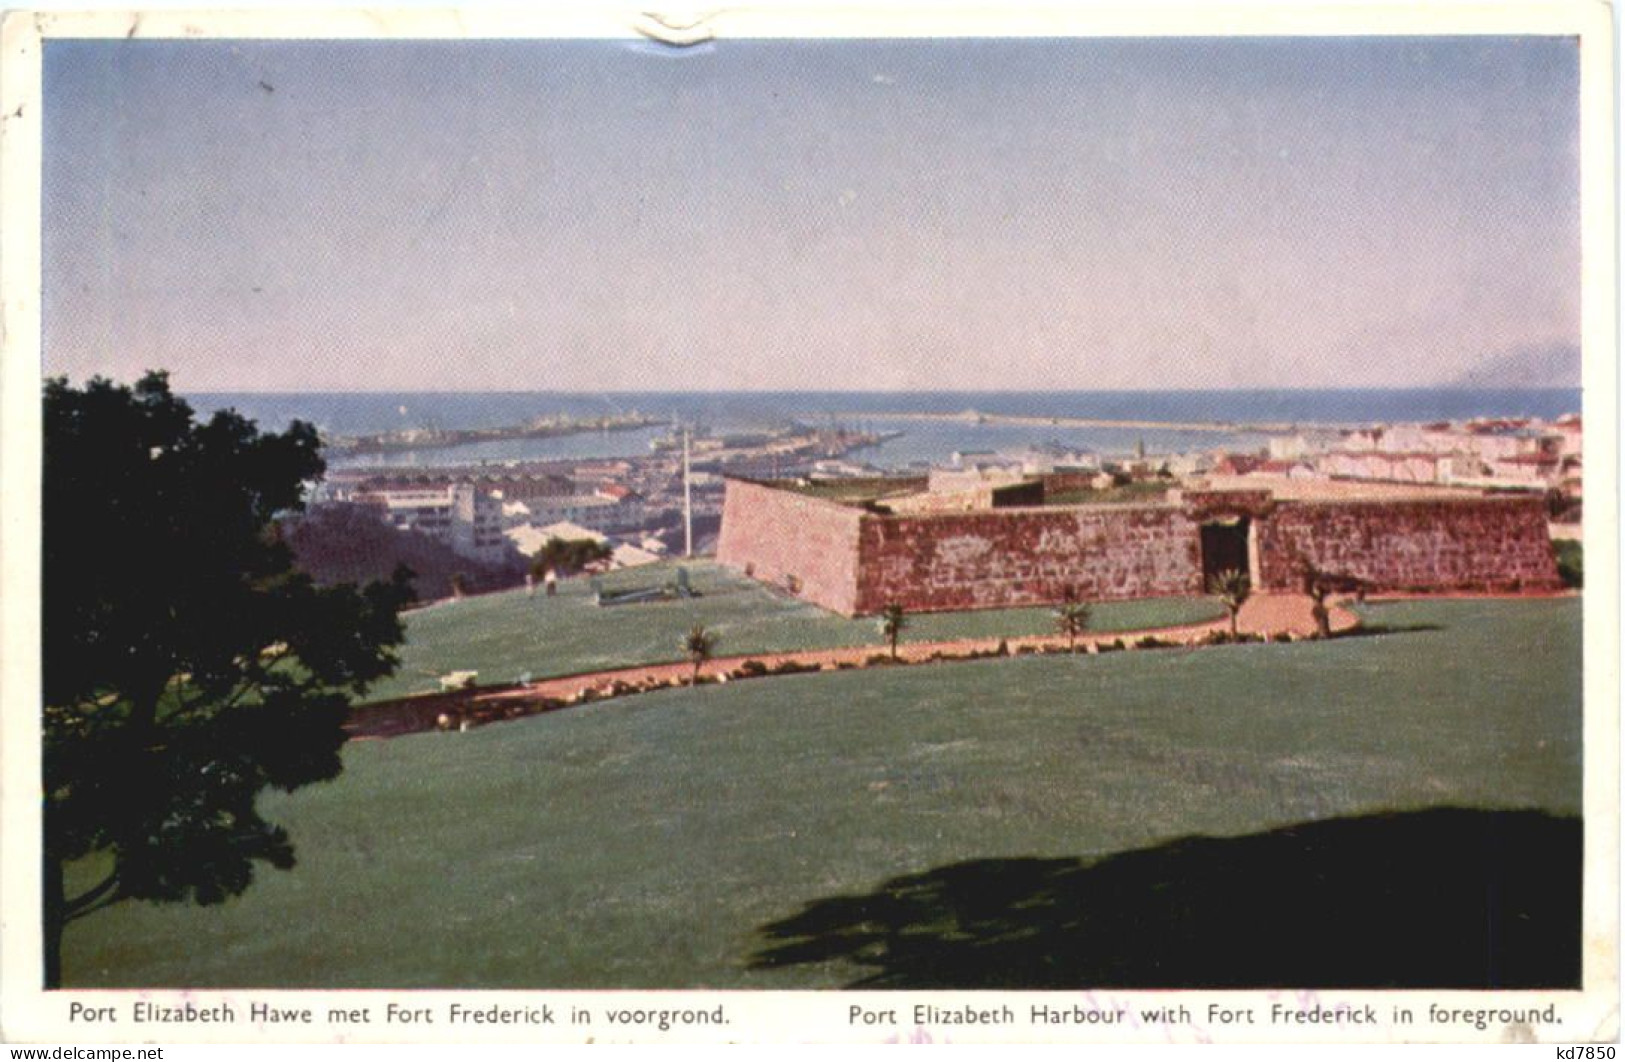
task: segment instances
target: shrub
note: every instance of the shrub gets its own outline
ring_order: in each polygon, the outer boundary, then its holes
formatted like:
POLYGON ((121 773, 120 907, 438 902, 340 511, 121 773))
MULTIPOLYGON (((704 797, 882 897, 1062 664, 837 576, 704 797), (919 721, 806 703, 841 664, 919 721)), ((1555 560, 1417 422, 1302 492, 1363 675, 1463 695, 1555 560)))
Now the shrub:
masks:
POLYGON ((759 660, 749 658, 738 665, 737 671, 738 677, 753 677, 767 674, 769 670, 766 664, 759 660))
POLYGON ((1558 572, 1565 586, 1572 588, 1583 588, 1583 544, 1576 540, 1560 540, 1555 543, 1558 572))
POLYGON ((908 619, 903 608, 899 603, 891 602, 886 605, 879 618, 878 627, 880 634, 886 639, 891 655, 894 659, 898 656, 898 647, 901 633, 908 625, 908 619))
POLYGON ((1176 643, 1164 640, 1152 635, 1146 635, 1138 640, 1136 644, 1138 648, 1145 649, 1151 649, 1173 647, 1176 643))

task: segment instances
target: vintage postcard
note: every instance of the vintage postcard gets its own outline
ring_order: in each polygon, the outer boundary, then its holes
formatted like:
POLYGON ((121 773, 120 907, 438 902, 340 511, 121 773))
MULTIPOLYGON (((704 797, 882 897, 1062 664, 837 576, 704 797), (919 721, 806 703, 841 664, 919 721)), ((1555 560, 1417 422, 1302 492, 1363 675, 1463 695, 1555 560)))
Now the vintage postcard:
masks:
POLYGON ((1272 6, 646 10, 8 13, 0 62, 3 338, 3 966, 0 1031, 9 1042, 1598 1042, 1618 1038, 1618 501, 1612 10, 1597 3, 1476 5, 1272 6))

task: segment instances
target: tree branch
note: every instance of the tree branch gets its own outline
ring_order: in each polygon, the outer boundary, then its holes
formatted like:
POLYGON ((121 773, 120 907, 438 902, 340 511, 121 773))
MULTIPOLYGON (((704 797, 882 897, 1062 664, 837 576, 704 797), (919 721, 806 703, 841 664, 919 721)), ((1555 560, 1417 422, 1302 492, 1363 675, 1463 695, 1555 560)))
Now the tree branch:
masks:
POLYGON ((116 870, 100 883, 86 892, 64 904, 62 918, 64 923, 87 915, 120 899, 116 892, 120 881, 116 870))
POLYGON ((188 698, 183 691, 179 694, 181 703, 174 715, 183 718, 194 709, 201 705, 212 703, 217 712, 235 707, 248 695, 262 689, 269 672, 290 654, 288 650, 282 650, 273 655, 268 666, 261 662, 249 667, 227 693, 210 696, 200 691, 195 698, 188 698))

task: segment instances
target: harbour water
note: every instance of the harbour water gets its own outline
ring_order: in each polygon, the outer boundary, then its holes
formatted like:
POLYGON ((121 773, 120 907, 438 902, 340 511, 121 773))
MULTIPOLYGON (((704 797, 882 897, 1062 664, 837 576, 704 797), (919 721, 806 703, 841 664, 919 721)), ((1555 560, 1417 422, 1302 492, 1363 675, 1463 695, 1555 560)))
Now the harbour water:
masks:
MULTIPOLYGON (((956 451, 1006 451, 1046 445, 1110 455, 1129 454, 1142 444, 1149 453, 1258 448, 1266 436, 1244 431, 1198 432, 1156 428, 1070 427, 1040 423, 978 423, 973 419, 921 420, 884 414, 981 414, 1033 418, 1079 418, 1173 424, 1209 422, 1240 426, 1255 424, 1346 425, 1523 416, 1549 418, 1581 410, 1580 390, 1397 389, 1353 390, 1030 392, 656 392, 593 394, 556 392, 444 393, 200 393, 186 396, 201 413, 228 406, 276 431, 295 418, 312 422, 325 434, 356 435, 408 429, 461 429, 523 424, 537 417, 561 414, 583 418, 636 412, 725 432, 766 429, 797 422, 817 426, 836 425, 902 434, 854 457, 887 468, 945 461, 956 451)), ((667 427, 484 442, 447 449, 348 456, 333 464, 425 465, 644 455, 667 427)))

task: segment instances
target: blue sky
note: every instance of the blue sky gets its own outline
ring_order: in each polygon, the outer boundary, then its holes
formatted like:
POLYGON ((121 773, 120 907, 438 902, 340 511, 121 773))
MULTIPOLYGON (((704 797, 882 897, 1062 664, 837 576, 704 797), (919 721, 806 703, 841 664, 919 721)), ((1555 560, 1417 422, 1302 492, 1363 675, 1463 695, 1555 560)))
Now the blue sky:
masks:
POLYGON ((1066 388, 1422 386, 1462 381, 1577 384, 1580 285, 1577 44, 1565 38, 731 41, 678 51, 643 42, 260 42, 50 41, 45 58, 45 336, 47 372, 127 376, 162 365, 185 390, 1066 388))

